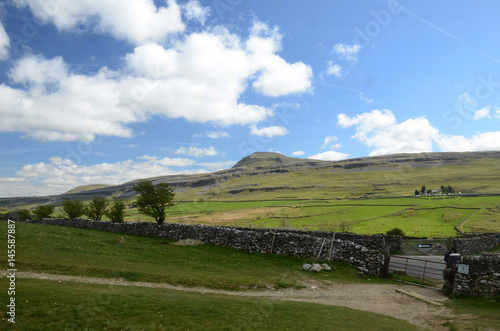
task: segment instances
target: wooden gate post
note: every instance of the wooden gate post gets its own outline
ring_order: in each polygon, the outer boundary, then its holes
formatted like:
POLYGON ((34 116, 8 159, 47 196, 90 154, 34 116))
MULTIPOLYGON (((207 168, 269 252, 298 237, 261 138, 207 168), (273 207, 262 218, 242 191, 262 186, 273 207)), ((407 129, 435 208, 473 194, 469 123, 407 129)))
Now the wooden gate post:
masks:
POLYGON ((389 266, 390 258, 389 247, 390 246, 386 245, 385 237, 383 237, 383 241, 384 257, 384 277, 388 277, 389 275, 389 266))

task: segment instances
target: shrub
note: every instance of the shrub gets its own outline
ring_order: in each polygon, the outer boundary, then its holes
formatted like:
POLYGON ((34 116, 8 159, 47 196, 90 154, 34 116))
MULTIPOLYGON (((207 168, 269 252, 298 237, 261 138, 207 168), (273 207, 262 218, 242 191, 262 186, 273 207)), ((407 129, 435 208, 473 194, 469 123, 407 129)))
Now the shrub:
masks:
POLYGON ((86 208, 84 204, 81 200, 65 200, 61 208, 62 212, 70 219, 72 219, 80 217, 85 214, 86 214, 86 208))
POLYGON ((107 209, 106 216, 113 222, 120 223, 124 222, 125 214, 125 210, 126 206, 124 202, 120 200, 116 201, 114 204, 107 209))
POLYGON ((55 207, 53 206, 38 206, 33 212, 33 213, 38 219, 49 218, 54 211, 55 207))
POLYGON ((97 197, 95 196, 92 201, 91 201, 87 207, 86 212, 85 214, 92 220, 96 220, 100 221, 102 217, 105 213, 109 202, 106 198, 97 197))
POLYGON ((397 228, 397 227, 387 231, 386 234, 387 235, 392 235, 401 236, 401 237, 405 236, 404 231, 399 228, 397 228))
POLYGON ((27 220, 31 217, 31 211, 27 209, 22 209, 18 211, 19 219, 19 220, 23 222, 27 220))

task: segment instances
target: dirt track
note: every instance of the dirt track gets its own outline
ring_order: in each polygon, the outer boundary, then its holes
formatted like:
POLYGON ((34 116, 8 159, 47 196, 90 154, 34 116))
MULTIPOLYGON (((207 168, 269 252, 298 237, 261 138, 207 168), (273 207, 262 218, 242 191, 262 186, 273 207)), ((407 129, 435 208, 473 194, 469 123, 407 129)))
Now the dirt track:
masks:
MULTIPOLYGON (((291 289, 277 290, 270 288, 266 290, 234 292, 202 288, 188 288, 161 283, 132 282, 121 279, 97 278, 38 273, 26 272, 19 272, 15 275, 20 278, 42 279, 60 282, 75 282, 121 286, 135 286, 212 294, 219 294, 254 297, 263 297, 273 300, 281 300, 307 302, 336 306, 342 306, 386 315, 401 319, 417 325, 435 330, 449 330, 442 325, 447 321, 468 320, 474 318, 470 316, 455 316, 452 310, 443 306, 434 305, 404 294, 396 292, 397 288, 417 293, 438 304, 448 299, 436 290, 407 285, 391 284, 338 284, 332 283, 327 285, 316 282, 304 283, 306 289, 296 290, 291 289)), ((7 271, 1 271, 0 276, 7 276, 7 271)))

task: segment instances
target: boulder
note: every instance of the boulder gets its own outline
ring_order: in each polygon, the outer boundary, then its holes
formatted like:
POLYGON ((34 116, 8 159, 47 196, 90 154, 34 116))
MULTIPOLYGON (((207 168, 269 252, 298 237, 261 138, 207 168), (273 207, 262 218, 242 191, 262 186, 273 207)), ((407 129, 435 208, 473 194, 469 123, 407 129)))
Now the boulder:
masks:
POLYGON ((324 263, 321 265, 321 266, 323 270, 327 271, 331 271, 332 269, 328 264, 324 263))
POLYGON ((322 266, 319 264, 316 263, 312 265, 310 269, 311 272, 319 272, 323 270, 322 266))
POLYGON ((302 269, 300 269, 306 271, 311 269, 311 265, 309 264, 303 264, 302 269))

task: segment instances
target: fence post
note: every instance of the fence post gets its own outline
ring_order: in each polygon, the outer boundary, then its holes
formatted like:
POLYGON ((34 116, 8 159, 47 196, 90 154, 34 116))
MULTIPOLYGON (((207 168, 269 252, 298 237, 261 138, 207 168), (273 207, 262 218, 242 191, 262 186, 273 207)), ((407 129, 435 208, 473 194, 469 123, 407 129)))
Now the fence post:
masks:
POLYGON ((329 252, 328 261, 331 261, 331 256, 333 248, 334 241, 336 232, 334 232, 331 240, 331 244, 329 252))
POLYGON ((390 261, 389 246, 386 245, 385 237, 383 237, 383 241, 384 257, 384 277, 388 277, 389 275, 389 265, 390 261))
POLYGON ((317 256, 316 260, 317 260, 319 259, 323 248, 326 241, 326 238, 324 238, 323 242, 317 256))
POLYGON ((271 252, 270 250, 271 255, 273 253, 274 243, 275 237, 277 230, 275 230, 273 234, 272 242, 271 247, 271 252))

